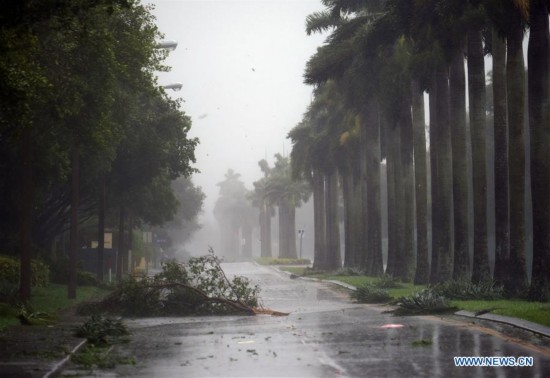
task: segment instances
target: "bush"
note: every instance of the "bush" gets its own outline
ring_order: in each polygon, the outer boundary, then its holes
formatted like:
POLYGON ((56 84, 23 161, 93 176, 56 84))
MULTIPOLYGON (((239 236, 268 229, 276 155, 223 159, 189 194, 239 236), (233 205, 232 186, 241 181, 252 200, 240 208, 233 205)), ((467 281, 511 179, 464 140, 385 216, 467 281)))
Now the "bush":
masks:
MULTIPOLYGON (((0 256, 0 282, 19 283, 20 279, 20 264, 19 260, 5 256, 0 256)), ((31 286, 36 287, 43 287, 49 284, 49 267, 40 261, 32 260, 31 263, 31 286)))
POLYGON ((490 280, 478 283, 473 283, 468 280, 451 280, 436 285, 430 288, 434 292, 449 299, 468 300, 489 300, 500 299, 503 297, 504 291, 503 287, 495 283, 495 281, 490 280))
POLYGON ((389 302, 392 298, 386 290, 372 285, 367 284, 357 288, 357 290, 351 293, 350 297, 360 303, 385 303, 389 302))
POLYGON ((387 289, 392 288, 399 288, 403 286, 393 277, 394 276, 388 274, 384 274, 373 283, 374 286, 378 288, 383 288, 387 289))
POLYGON ((456 310, 456 308, 451 306, 446 298, 430 289, 425 289, 408 296, 399 298, 395 303, 399 308, 390 312, 392 312, 398 315, 414 315, 429 314, 451 312, 456 310))

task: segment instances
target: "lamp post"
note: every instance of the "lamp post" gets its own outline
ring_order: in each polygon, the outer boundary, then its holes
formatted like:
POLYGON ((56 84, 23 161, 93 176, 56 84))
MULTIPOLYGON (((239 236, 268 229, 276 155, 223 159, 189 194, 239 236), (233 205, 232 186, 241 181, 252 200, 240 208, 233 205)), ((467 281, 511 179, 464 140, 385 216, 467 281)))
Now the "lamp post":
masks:
POLYGON ((300 237, 300 244, 299 257, 301 260, 302 256, 302 241, 305 231, 304 229, 300 229, 299 228, 298 233, 300 237))

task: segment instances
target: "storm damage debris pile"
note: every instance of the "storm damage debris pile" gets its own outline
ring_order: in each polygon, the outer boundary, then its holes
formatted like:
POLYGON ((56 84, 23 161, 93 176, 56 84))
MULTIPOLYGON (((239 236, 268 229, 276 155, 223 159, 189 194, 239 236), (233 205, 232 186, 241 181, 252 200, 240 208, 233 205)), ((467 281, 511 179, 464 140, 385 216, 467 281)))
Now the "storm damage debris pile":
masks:
POLYGON ((164 264, 161 272, 152 277, 132 278, 120 283, 112 294, 94 306, 96 310, 127 316, 171 316, 241 314, 254 315, 258 313, 266 313, 264 309, 258 310, 259 302, 258 296, 260 289, 258 285, 253 285, 248 278, 240 276, 228 278, 221 267, 221 261, 211 249, 209 254, 201 257, 191 258, 188 263, 182 263, 171 261, 164 264))

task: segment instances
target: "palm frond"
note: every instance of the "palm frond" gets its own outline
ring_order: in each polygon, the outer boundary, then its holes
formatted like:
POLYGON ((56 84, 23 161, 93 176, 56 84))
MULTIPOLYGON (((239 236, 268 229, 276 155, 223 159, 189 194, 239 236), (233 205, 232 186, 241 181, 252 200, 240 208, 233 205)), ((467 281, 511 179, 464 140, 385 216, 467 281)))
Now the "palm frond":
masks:
POLYGON ((321 33, 333 29, 337 27, 341 24, 341 19, 338 17, 334 17, 330 12, 326 11, 321 11, 319 12, 315 12, 311 14, 306 17, 306 31, 307 35, 311 35, 313 33, 321 33))

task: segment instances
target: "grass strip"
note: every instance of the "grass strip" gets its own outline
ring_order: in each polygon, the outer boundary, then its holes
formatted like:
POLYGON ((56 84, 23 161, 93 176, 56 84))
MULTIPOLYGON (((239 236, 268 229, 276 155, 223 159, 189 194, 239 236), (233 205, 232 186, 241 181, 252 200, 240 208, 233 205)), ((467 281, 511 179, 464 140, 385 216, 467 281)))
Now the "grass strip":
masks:
MULTIPOLYGON (((466 311, 474 312, 490 309, 492 314, 514 317, 550 327, 550 303, 533 302, 524 300, 514 299, 501 299, 499 300, 451 300, 450 305, 466 311)), ((327 280, 338 280, 356 287, 360 287, 366 284, 374 284, 379 278, 364 276, 349 276, 325 274, 306 275, 309 277, 327 280)), ((400 297, 408 296, 427 287, 423 285, 414 285, 411 283, 401 283, 402 288, 393 288, 387 289, 390 296, 396 299, 400 297)), ((305 268, 301 267, 280 267, 281 270, 287 271, 297 275, 303 275, 305 268)))

